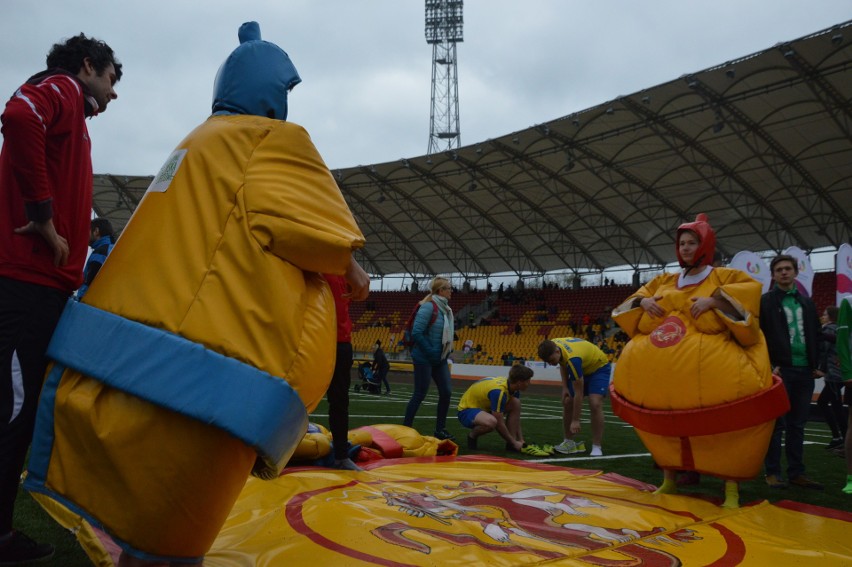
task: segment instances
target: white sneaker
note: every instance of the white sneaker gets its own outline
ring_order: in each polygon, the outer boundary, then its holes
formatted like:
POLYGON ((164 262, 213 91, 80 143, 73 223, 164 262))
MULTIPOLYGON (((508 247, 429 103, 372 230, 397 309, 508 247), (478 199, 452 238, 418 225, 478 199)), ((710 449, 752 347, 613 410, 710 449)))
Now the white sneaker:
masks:
POLYGON ((594 444, 590 453, 590 456, 594 457, 603 456, 602 450, 600 446, 596 446, 594 444))
POLYGON ((583 452, 585 452, 585 446, 583 440, 578 443, 571 440, 566 440, 561 443, 553 447, 554 450, 562 454, 573 454, 583 452))

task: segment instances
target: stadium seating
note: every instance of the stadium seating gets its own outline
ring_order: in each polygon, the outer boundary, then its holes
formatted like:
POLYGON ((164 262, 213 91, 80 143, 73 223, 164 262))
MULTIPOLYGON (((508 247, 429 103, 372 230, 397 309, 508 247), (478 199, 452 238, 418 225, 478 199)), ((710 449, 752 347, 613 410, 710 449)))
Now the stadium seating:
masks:
MULTIPOLYGON (((549 337, 577 336, 591 338, 611 351, 610 358, 615 359, 623 346, 610 319, 610 312, 633 292, 632 285, 609 285, 567 290, 554 288, 528 289, 519 294, 508 290, 488 296, 485 291, 455 292, 450 303, 458 319, 454 362, 501 365, 505 363, 505 355, 511 354, 511 359, 535 360, 539 342, 549 337), (468 305, 483 313, 474 317, 475 326, 469 326, 469 318, 463 315, 468 305), (464 343, 469 340, 473 348, 464 353, 464 343)), ((350 311, 353 322, 353 346, 356 353, 368 354, 377 340, 381 340, 385 351, 392 356, 405 354, 401 345, 402 329, 415 304, 424 297, 425 292, 371 292, 368 301, 351 304, 350 311)), ((836 276, 834 272, 821 272, 814 275, 813 298, 820 313, 835 301, 836 276)))
MULTIPOLYGON (((527 290, 521 295, 513 293, 492 294, 490 306, 486 292, 454 292, 451 303, 458 320, 454 361, 479 364, 504 364, 504 355, 511 353, 511 359, 535 360, 538 344, 547 337, 572 336, 575 332, 585 337, 589 326, 609 348, 616 349, 619 345, 601 324, 608 321, 610 311, 632 292, 630 286, 585 287, 579 290, 542 289, 527 290), (468 305, 484 312, 484 316, 475 316, 475 326, 469 326, 469 319, 463 315, 468 305), (464 343, 469 340, 473 346, 468 353, 464 353, 464 343), (583 326, 584 315, 590 322, 583 326), (515 333, 518 324, 521 332, 515 333)), ((356 352, 368 354, 377 340, 381 340, 385 351, 390 354, 400 353, 403 349, 400 343, 403 327, 415 304, 423 298, 424 293, 397 292, 372 292, 368 301, 351 304, 350 311, 353 322, 353 347, 356 352)))

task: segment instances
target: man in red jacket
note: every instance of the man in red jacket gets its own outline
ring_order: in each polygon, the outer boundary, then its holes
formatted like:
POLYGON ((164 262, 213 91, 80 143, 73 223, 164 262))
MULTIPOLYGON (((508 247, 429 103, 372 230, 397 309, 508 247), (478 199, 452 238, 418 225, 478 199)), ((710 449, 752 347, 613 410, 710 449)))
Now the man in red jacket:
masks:
POLYGON ((46 58, 47 69, 31 77, 8 101, 0 119, 4 138, 0 158, 0 563, 7 566, 51 557, 54 551, 52 545, 36 543, 25 535, 12 529, 13 510, 26 453, 32 439, 37 403, 47 363, 45 351, 67 299, 81 284, 88 243, 92 201, 91 147, 85 120, 102 112, 116 96, 114 85, 122 76, 122 67, 107 44, 81 34, 54 45, 46 58))

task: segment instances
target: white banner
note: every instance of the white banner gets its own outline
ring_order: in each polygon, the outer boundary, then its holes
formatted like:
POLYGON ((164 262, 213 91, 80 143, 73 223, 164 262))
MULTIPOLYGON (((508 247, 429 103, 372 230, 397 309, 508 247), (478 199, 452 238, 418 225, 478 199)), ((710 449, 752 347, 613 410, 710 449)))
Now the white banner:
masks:
POLYGON ((839 307, 843 298, 847 296, 852 304, 852 245, 844 242, 838 249, 836 256, 836 305, 839 307))
POLYGON ((728 266, 729 268, 738 269, 745 272, 750 276, 762 284, 762 290, 764 294, 770 289, 772 281, 771 274, 768 266, 762 258, 752 251, 745 250, 737 253, 731 260, 728 266))
POLYGON ((802 250, 796 246, 792 246, 783 251, 783 254, 787 254, 797 259, 798 265, 798 273, 796 280, 798 291, 808 297, 812 296, 814 273, 808 255, 802 250))

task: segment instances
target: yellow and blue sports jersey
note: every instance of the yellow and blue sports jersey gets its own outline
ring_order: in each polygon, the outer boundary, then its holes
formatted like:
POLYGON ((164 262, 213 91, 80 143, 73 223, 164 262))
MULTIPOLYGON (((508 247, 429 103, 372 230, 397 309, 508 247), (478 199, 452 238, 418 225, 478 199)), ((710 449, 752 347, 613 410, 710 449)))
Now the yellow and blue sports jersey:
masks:
POLYGON ((609 362, 607 355, 595 345, 585 340, 578 338, 571 337, 553 339, 562 352, 560 365, 566 368, 569 380, 577 380, 598 370, 609 362))
POLYGON ((503 413, 507 404, 509 396, 520 397, 520 392, 510 393, 508 389, 508 379, 505 377, 487 377, 479 380, 472 384, 463 395, 458 406, 458 410, 461 411, 468 409, 480 409, 486 411, 493 412, 497 411, 503 413))

